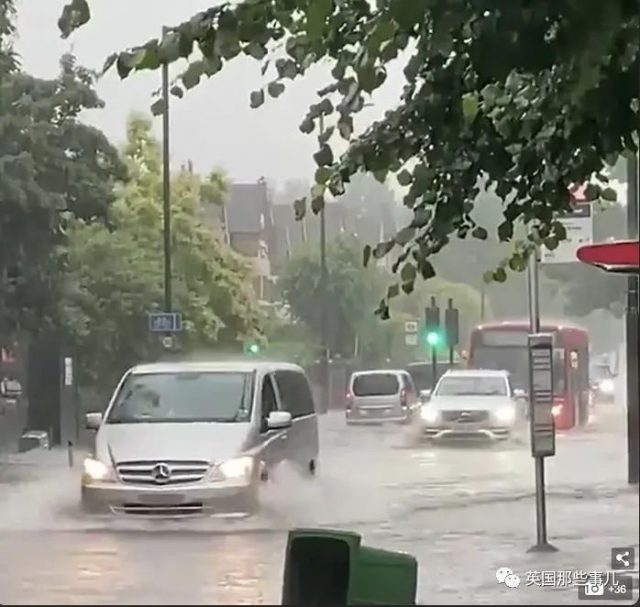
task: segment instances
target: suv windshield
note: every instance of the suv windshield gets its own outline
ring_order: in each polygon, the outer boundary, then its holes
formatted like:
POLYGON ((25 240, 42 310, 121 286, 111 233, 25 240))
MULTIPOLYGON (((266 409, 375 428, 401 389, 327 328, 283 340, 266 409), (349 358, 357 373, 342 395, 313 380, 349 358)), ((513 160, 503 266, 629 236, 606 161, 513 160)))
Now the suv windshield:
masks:
POLYGON ((250 416, 252 375, 247 373, 231 372, 179 372, 177 373, 133 374, 126 379, 119 392, 107 418, 107 423, 167 422, 227 422, 246 421, 250 416))
POLYGON ((439 396, 473 395, 484 396, 505 396, 508 394, 506 380, 501 377, 484 377, 480 376, 472 377, 450 377, 442 379, 436 389, 435 394, 439 396))
POLYGON ((388 396, 397 394, 399 390, 399 385, 398 380, 395 374, 387 373, 370 373, 355 376, 352 389, 355 396, 363 397, 364 396, 388 396))

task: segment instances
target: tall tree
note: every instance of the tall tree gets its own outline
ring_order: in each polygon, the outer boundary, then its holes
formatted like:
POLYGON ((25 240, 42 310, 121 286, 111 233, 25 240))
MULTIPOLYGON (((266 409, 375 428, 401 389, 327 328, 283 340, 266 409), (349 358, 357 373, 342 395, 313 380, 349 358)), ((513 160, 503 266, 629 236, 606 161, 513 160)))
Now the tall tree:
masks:
MULTIPOLYGON (((409 293, 417 276, 427 279, 435 274, 430 257, 448 245, 452 235, 487 239, 487 231, 470 214, 480 189, 494 190, 502 201, 503 219, 496 230, 500 241, 514 241, 514 224, 526 223, 527 237, 514 243, 511 257, 497 268, 492 278, 504 282, 508 270, 523 270, 532 247, 543 242, 552 248, 566 234, 556 215, 570 206, 569 185, 588 182, 596 174, 598 182, 588 188, 588 197, 615 198, 613 190, 602 186, 605 163, 613 164, 624 150, 636 150, 639 119, 638 90, 640 17, 636 0, 558 0, 554 2, 519 0, 499 4, 490 1, 406 0, 247 0, 219 4, 168 30, 164 37, 110 57, 107 68, 115 64, 122 78, 134 70, 157 69, 163 64, 199 53, 184 72, 181 83, 188 89, 221 70, 225 62, 244 54, 264 62, 265 74, 274 65, 276 74, 266 87, 250 94, 250 104, 255 107, 285 91, 285 81, 305 74, 315 64, 332 62, 332 79, 299 127, 308 134, 322 115, 329 127, 318 139, 316 182, 310 205, 315 212, 323 205, 326 190, 337 196, 360 170, 372 172, 382 181, 392 173, 408 191, 403 202, 413 211, 413 221, 392 240, 377 247, 373 255, 382 256, 396 246, 402 247, 400 284, 409 293), (405 60, 406 83, 398 106, 360 136, 353 138, 353 115, 363 109, 366 99, 385 82, 389 64, 401 55, 405 60), (329 142, 334 130, 350 143, 346 152, 336 160, 329 142)), ((90 18, 87 0, 72 0, 59 23, 65 36, 90 18)), ((398 285, 391 285, 386 298, 399 292, 398 285)), ((296 205, 300 214, 304 213, 304 200, 296 205)), ((386 299, 380 308, 384 316, 388 311, 386 299)))
MULTIPOLYGON (((161 352, 159 341, 147 331, 147 313, 162 309, 163 296, 162 187, 160 144, 152 136, 150 119, 138 116, 129 120, 124 158, 132 178, 113 207, 111 216, 112 230, 98 224, 90 225, 76 220, 71 227, 68 272, 63 303, 68 342, 78 350, 85 381, 109 382, 128 366, 138 361, 157 357, 161 352)), ((184 169, 174 179, 172 185, 172 239, 174 308, 184 314, 185 330, 180 339, 186 350, 233 348, 246 337, 260 333, 262 319, 249 279, 249 268, 204 221, 201 215, 201 206, 219 198, 227 184, 221 174, 209 175, 204 179, 184 169), (221 191, 213 192, 214 184, 220 184, 221 191)))
POLYGON ((77 65, 72 55, 66 55, 61 59, 59 76, 52 80, 42 80, 14 70, 3 78, 0 85, 0 202, 2 213, 0 228, 0 327, 6 332, 14 332, 18 327, 30 329, 43 326, 43 322, 54 314, 58 294, 59 274, 64 264, 64 255, 59 255, 59 246, 65 243, 65 232, 71 218, 76 217, 89 222, 106 218, 108 208, 114 199, 114 185, 127 175, 117 151, 100 131, 81 122, 78 117, 83 110, 102 108, 103 104, 93 87, 94 77, 88 70, 77 65))

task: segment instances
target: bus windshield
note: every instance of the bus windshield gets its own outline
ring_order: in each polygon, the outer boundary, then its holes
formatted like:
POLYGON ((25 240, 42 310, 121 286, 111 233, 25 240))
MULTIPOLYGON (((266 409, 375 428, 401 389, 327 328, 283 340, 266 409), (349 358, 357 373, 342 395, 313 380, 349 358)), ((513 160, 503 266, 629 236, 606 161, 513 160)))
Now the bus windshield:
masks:
MULTIPOLYGON (((506 370, 511 374, 511 381, 514 388, 529 391, 529 364, 527 347, 517 346, 481 346, 474 349, 472 361, 472 366, 479 369, 506 370)), ((557 347, 554 351, 554 394, 563 394, 565 387, 564 352, 557 347)))

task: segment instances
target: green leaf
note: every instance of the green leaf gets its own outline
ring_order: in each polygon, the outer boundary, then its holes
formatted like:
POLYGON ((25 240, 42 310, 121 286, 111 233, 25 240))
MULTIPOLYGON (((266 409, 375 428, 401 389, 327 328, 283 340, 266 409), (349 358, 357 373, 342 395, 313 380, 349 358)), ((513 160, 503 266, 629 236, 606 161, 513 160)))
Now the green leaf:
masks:
POLYGON ((363 253, 363 267, 367 267, 371 258, 372 252, 372 247, 368 244, 364 246, 363 253))
POLYGON ((388 172, 387 169, 381 169, 373 172, 373 175, 376 180, 380 183, 384 184, 386 181, 387 176, 388 172))
POLYGON ((395 284, 390 285, 387 290, 387 292, 386 299, 389 300, 394 298, 398 296, 400 291, 399 286, 396 282, 395 284))
POLYGON ((286 58, 279 58, 276 62, 276 69, 278 74, 280 78, 284 78, 293 79, 299 74, 298 69, 294 61, 290 59, 286 58))
POLYGON ((432 264, 428 260, 424 259, 418 259, 418 264, 420 273, 423 279, 427 280, 434 277, 436 274, 435 270, 432 264))
POLYGON ((465 120, 470 123, 474 121, 478 113, 479 109, 479 101, 478 97, 476 93, 465 93, 462 97, 462 109, 463 115, 465 120))
POLYGON ((493 282, 493 271, 486 271, 483 275, 482 279, 484 283, 488 284, 492 282, 493 282))
POLYGON ((260 89, 255 91, 251 92, 250 97, 250 107, 254 109, 260 107, 265 102, 265 97, 264 90, 260 89))
POLYGON ((327 143, 330 139, 335 129, 334 125, 329 127, 325 128, 323 132, 319 134, 318 139, 319 144, 323 144, 327 143))
POLYGON ((306 214, 306 196, 295 200, 294 201, 293 205, 294 209, 294 214, 297 221, 302 220, 306 214))
POLYGON ((317 215, 325 206, 325 201, 323 195, 317 195, 312 198, 311 205, 312 212, 317 215))
POLYGON ((400 186, 409 186, 413 180, 413 176, 408 170, 404 169, 397 174, 397 180, 400 186))
POLYGON ((353 120, 351 116, 345 115, 339 119, 337 124, 339 132, 342 138, 346 140, 350 139, 353 133, 353 120))
POLYGON ((393 240, 389 241, 383 242, 377 244, 373 250, 373 255, 376 259, 380 259, 384 257, 394 246, 395 242, 393 240))
POLYGON ((617 200, 617 195, 616 191, 612 188, 608 187, 608 188, 603 189, 600 194, 601 198, 607 201, 614 202, 618 201, 617 200))
POLYGON ((195 87, 200 83, 204 70, 204 66, 202 61, 191 62, 182 76, 182 81, 184 86, 187 90, 191 89, 195 87))
POLYGON ((504 283, 505 282, 507 278, 507 274, 504 268, 498 268, 492 273, 492 277, 493 281, 500 283, 504 283))
POLYGON ((151 106, 151 113, 155 116, 163 115, 166 109, 166 103, 164 98, 160 98, 154 102, 151 106))
POLYGON ((323 144, 317 152, 313 156, 315 161, 318 166, 330 166, 333 162, 333 153, 330 146, 327 144, 323 144))
POLYGON ((306 134, 310 134, 314 130, 315 126, 313 119, 309 118, 305 118, 299 126, 299 130, 302 132, 306 134))
POLYGON ((214 55, 203 60, 203 69, 205 74, 210 77, 214 75, 220 71, 223 67, 223 63, 221 57, 217 55, 214 55))
POLYGON ((397 233, 395 237, 395 241, 398 245, 403 246, 407 244, 414 238, 415 234, 415 228, 410 226, 409 226, 402 229, 397 233))
POLYGON ((176 85, 175 85, 170 89, 170 93, 174 96, 179 98, 183 98, 184 96, 184 91, 180 86, 176 85))
POLYGON ((64 6, 61 17, 58 21, 58 26, 62 36, 65 39, 69 37, 71 33, 89 21, 91 16, 89 6, 86 0, 73 0, 64 6))
POLYGON ((501 242, 505 242, 509 240, 513 237, 514 231, 514 227, 513 222, 509 221, 510 220, 506 220, 500 224, 497 229, 498 237, 501 242))
POLYGON ((402 281, 406 283, 415 281, 417 274, 417 270, 414 264, 410 262, 406 262, 403 266, 401 270, 400 274, 402 281))
POLYGON ((314 40, 320 38, 324 30, 326 20, 331 15, 333 8, 333 0, 313 0, 307 5, 306 20, 306 32, 310 39, 314 40))
POLYGON ((101 72, 102 76, 103 75, 115 64, 118 58, 118 53, 112 53, 112 54, 108 56, 104 63, 101 72))
POLYGON ((244 53, 253 58, 259 60, 263 59, 267 54, 267 50, 265 46, 258 42, 253 41, 244 47, 244 53))
POLYGON ((480 240, 487 240, 488 236, 488 233, 486 229, 480 226, 478 226, 472 230, 472 236, 477 239, 480 240))
POLYGON ((553 236, 551 236, 544 239, 544 245, 547 249, 551 251, 555 250, 558 246, 559 242, 557 238, 553 236))
POLYGON ((269 83, 267 87, 269 95, 274 98, 278 97, 284 92, 285 88, 284 84, 278 81, 274 81, 269 83))
POLYGON ((415 281, 409 281, 411 282, 406 282, 402 283, 401 287, 403 292, 407 295, 409 295, 414 291, 415 287, 415 281))
POLYGON ((319 184, 323 184, 327 182, 331 176, 331 169, 325 166, 321 166, 316 170, 315 175, 315 181, 319 184))

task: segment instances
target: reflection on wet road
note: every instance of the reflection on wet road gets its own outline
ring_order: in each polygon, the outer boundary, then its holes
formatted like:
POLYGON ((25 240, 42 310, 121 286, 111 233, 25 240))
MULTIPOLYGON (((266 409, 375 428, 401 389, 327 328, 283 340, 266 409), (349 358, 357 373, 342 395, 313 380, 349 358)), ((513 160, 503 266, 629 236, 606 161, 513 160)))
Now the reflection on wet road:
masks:
MULTIPOLYGON (((138 604, 274 604, 280 601, 283 554, 287 529, 298 525, 353 529, 365 535, 367 543, 407 550, 421 558, 421 595, 431 602, 464 603, 474 591, 468 584, 456 584, 456 569, 468 568, 455 553, 463 548, 488 569, 473 573, 475 589, 489 583, 496 594, 491 568, 509 544, 522 557, 533 535, 533 512, 530 502, 533 468, 527 444, 416 447, 406 429, 398 427, 346 428, 340 416, 331 415, 323 420, 321 468, 317 480, 303 479, 283 468, 265 488, 261 515, 247 519, 148 520, 83 516, 78 507, 78 472, 52 466, 42 481, 0 488, 0 603, 41 604, 133 603, 138 604), (515 519, 510 525, 496 525, 498 520, 515 519)), ((550 494, 572 491, 574 486, 596 487, 616 474, 617 461, 624 461, 624 445, 613 436, 604 436, 596 448, 577 439, 559 442, 558 457, 549 465, 550 494)), ((564 558, 578 559, 583 549, 575 546, 564 558)), ((557 518, 562 518, 573 505, 563 506, 558 501, 557 518)), ((628 516, 625 508, 617 518, 628 516)))

